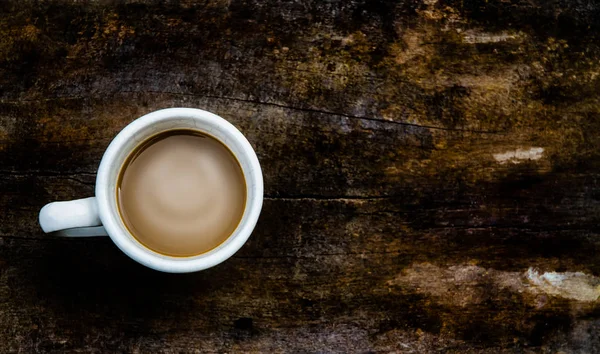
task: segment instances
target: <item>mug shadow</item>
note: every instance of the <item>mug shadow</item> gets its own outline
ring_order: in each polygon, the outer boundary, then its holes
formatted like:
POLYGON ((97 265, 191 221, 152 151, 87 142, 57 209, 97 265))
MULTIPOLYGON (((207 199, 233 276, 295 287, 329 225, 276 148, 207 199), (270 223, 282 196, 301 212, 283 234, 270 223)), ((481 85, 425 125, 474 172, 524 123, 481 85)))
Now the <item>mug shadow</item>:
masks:
MULTIPOLYGON (((232 265, 224 264, 202 272, 183 274, 174 274, 162 273, 145 267, 128 258, 107 238, 74 239, 54 240, 46 242, 39 257, 29 264, 30 281, 35 290, 32 300, 52 310, 56 321, 80 321, 93 323, 96 327, 100 324, 127 323, 140 332, 151 331, 166 321, 175 321, 177 326, 185 326, 192 318, 189 313, 197 312, 208 318, 215 313, 209 309, 214 293, 230 286, 241 276, 232 265)), ((220 320, 214 317, 215 324, 220 320)))

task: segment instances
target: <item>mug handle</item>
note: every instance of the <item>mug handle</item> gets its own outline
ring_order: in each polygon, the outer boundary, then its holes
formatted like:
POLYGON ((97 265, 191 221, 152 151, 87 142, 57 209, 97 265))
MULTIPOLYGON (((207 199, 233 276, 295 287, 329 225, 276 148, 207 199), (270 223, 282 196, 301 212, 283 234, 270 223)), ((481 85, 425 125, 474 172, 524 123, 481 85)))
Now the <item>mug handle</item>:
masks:
POLYGON ((91 197, 69 201, 65 201, 53 202, 46 205, 40 210, 39 219, 40 226, 45 233, 50 233, 55 236, 76 237, 107 236, 105 229, 101 225, 101 221, 99 217, 97 201, 95 197, 91 197))

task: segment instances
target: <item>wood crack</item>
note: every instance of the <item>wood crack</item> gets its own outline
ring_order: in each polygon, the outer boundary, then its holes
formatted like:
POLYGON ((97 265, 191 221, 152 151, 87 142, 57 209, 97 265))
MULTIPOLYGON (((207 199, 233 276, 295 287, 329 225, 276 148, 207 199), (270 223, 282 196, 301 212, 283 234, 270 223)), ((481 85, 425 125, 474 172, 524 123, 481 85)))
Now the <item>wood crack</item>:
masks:
POLYGON ((263 199, 270 200, 295 200, 318 201, 333 201, 362 200, 387 200, 392 199, 399 198, 399 196, 373 196, 351 195, 335 195, 331 196, 319 195, 308 194, 288 195, 283 196, 281 195, 277 195, 265 194, 263 199))
MULTIPOLYGON (((339 116, 352 119, 356 119, 376 122, 386 124, 392 124, 410 127, 428 129, 448 131, 487 134, 505 134, 500 131, 475 130, 456 128, 451 128, 402 122, 372 117, 351 115, 349 114, 334 112, 318 109, 299 107, 269 102, 265 102, 257 100, 245 99, 233 97, 210 95, 199 95, 187 93, 182 93, 158 91, 144 91, 146 92, 158 94, 166 94, 187 96, 209 98, 228 100, 255 104, 272 106, 286 109, 328 115, 339 116)), ((140 93, 135 91, 122 91, 120 92, 135 93, 140 93)))
POLYGON ((97 173, 93 172, 82 171, 63 173, 65 172, 46 170, 47 171, 39 170, 30 170, 22 172, 23 171, 5 170, 0 170, 0 174, 18 177, 66 177, 75 175, 86 176, 91 176, 96 177, 97 173))
MULTIPOLYGON (((352 115, 350 114, 335 112, 319 109, 293 106, 271 102, 266 102, 258 100, 246 99, 235 97, 196 94, 179 92, 146 90, 142 91, 120 91, 115 93, 133 93, 137 94, 142 93, 175 95, 183 96, 205 98, 219 99, 270 106, 291 110, 335 116, 367 121, 377 122, 383 124, 389 124, 415 128, 467 133, 502 135, 506 133, 502 131, 493 131, 472 129, 452 128, 429 125, 403 122, 373 117, 352 115)), ((0 104, 15 104, 31 102, 44 102, 63 99, 84 99, 93 96, 67 96, 51 98, 26 100, 0 100, 0 104)))

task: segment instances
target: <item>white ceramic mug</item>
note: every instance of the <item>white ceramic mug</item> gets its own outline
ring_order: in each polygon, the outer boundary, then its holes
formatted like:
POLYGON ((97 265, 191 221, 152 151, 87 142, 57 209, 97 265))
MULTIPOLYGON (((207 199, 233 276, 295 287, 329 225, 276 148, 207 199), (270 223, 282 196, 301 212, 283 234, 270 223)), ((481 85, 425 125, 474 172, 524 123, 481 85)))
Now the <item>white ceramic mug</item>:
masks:
POLYGON ((239 250, 249 237, 257 222, 263 204, 263 177, 258 159, 251 145, 238 129, 222 118, 209 112, 198 109, 184 108, 169 108, 147 114, 129 124, 112 141, 104 154, 99 167, 96 180, 95 197, 69 201, 54 202, 46 205, 40 210, 39 221, 43 231, 65 236, 95 236, 108 235, 120 249, 130 257, 143 265, 163 272, 181 273, 198 271, 217 265, 230 257, 239 250), (143 142, 156 134, 175 129, 192 129, 216 138, 231 150, 241 165, 247 187, 246 204, 242 220, 229 238, 217 247, 206 253, 189 257, 174 257, 158 253, 145 247, 129 233, 119 214, 116 195, 117 182, 120 171, 131 152, 143 142))

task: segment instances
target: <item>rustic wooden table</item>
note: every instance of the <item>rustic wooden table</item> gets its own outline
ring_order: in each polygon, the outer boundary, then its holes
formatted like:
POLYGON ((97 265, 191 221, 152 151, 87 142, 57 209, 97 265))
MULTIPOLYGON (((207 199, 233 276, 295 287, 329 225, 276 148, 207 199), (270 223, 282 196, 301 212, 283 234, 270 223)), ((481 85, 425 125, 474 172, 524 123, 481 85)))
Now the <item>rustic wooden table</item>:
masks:
POLYGON ((317 1, 165 1, 89 2, 8 0, 0 2, 0 352, 318 352, 483 353, 544 352, 587 353, 600 351, 600 151, 600 6, 597 1, 345 0, 317 1), (37 224, 38 209, 48 201, 93 196, 96 170, 105 148, 120 129, 146 112, 173 106, 198 107, 217 113, 236 125, 254 145, 263 167, 266 194, 262 215, 252 238, 231 260, 208 271, 184 275, 162 274, 142 267, 125 256, 107 238, 65 239, 43 235, 37 224))

